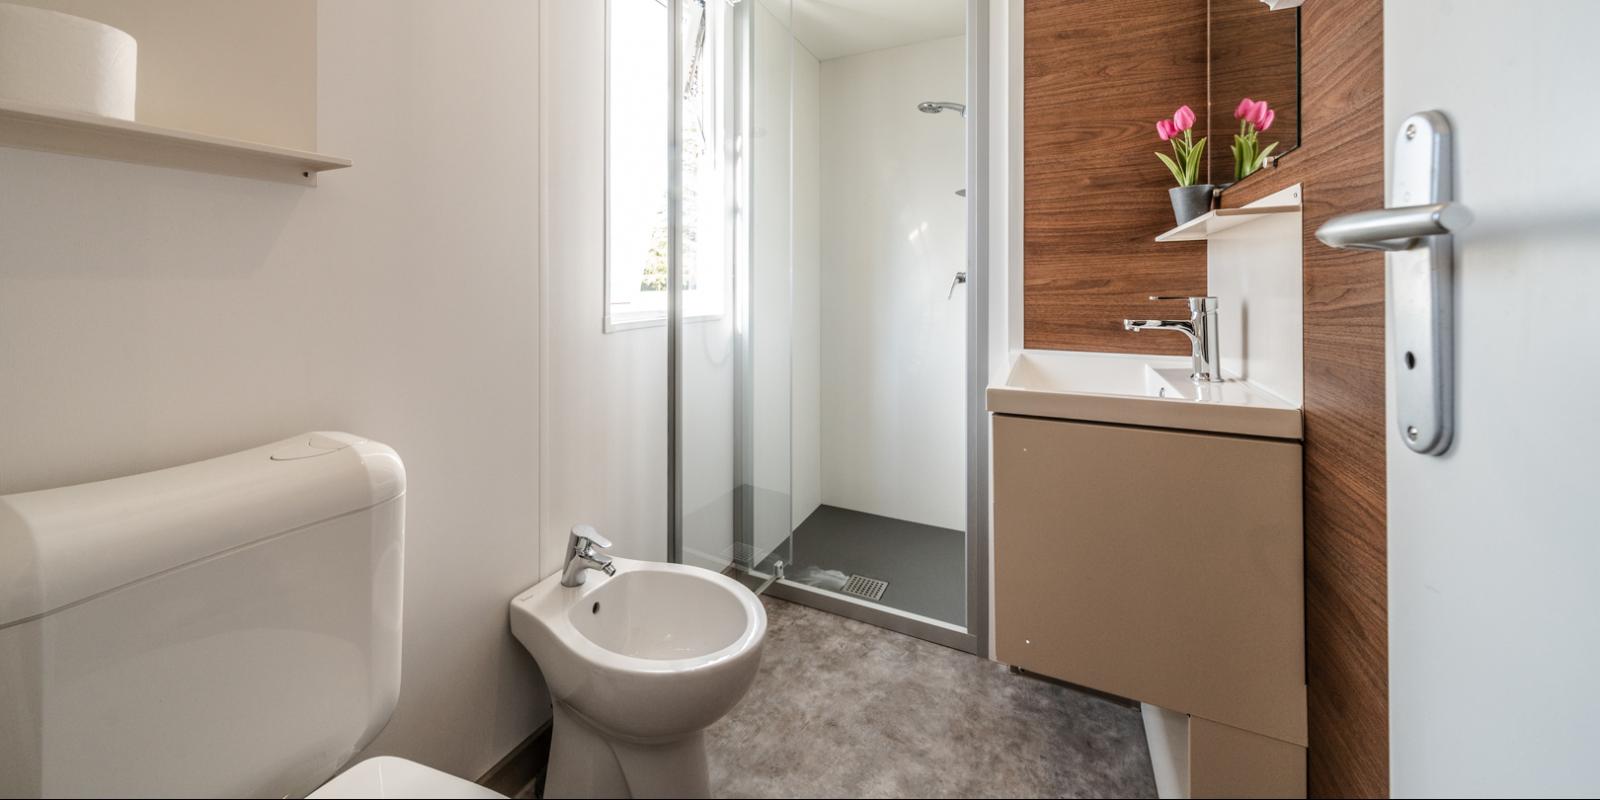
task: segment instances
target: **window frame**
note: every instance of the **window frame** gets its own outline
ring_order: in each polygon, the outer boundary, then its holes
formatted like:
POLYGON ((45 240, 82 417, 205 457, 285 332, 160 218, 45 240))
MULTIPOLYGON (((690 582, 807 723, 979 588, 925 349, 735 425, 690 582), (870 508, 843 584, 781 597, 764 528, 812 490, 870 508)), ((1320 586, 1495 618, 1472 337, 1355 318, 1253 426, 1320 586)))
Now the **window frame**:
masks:
MULTIPOLYGON (((605 39, 603 49, 603 70, 602 115, 603 121, 602 262, 602 331, 607 334, 625 331, 666 326, 668 322, 667 298, 671 288, 661 294, 661 306, 620 313, 614 309, 612 280, 614 273, 612 238, 614 222, 612 212, 612 88, 613 16, 617 0, 605 0, 605 39)), ((733 248, 729 239, 733 234, 731 219, 721 241, 713 244, 725 254, 720 263, 717 288, 705 290, 719 294, 714 311, 687 313, 693 305, 690 292, 685 292, 683 323, 714 321, 727 317, 732 299, 733 268, 731 262, 733 248)), ((709 127, 716 131, 712 151, 717 152, 728 132, 724 130, 723 108, 716 98, 718 94, 722 55, 715 52, 721 45, 721 33, 709 36, 706 50, 715 66, 710 89, 702 94, 714 123, 709 127)), ((664 134, 662 144, 663 158, 669 157, 669 144, 664 134)), ((657 0, 671 15, 674 4, 668 0, 657 0)), ((669 102, 683 102, 675 91, 669 102)))

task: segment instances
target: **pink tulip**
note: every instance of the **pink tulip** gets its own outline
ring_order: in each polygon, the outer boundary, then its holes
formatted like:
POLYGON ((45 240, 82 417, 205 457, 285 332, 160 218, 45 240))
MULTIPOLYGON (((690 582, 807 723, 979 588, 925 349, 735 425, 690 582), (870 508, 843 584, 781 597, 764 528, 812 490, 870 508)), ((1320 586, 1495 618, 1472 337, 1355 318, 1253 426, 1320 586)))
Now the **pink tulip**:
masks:
POLYGON ((1249 122, 1259 130, 1262 126, 1261 123, 1270 110, 1269 104, 1264 101, 1256 101, 1252 109, 1245 118, 1249 122))
POLYGON ((1269 108, 1265 110, 1259 121, 1256 125, 1257 130, 1264 132, 1270 128, 1275 118, 1275 111, 1269 108))
POLYGON ((1162 119, 1156 123, 1157 132, 1162 141, 1169 141, 1177 132, 1170 120, 1162 119))
POLYGON ((1235 111, 1234 118, 1244 120, 1253 113, 1255 106, 1254 101, 1250 98, 1246 97, 1241 100, 1235 111))
POLYGON ((1174 132, 1179 132, 1186 131, 1192 128, 1196 120, 1196 115, 1188 105, 1183 105, 1175 113, 1173 119, 1175 125, 1174 132))

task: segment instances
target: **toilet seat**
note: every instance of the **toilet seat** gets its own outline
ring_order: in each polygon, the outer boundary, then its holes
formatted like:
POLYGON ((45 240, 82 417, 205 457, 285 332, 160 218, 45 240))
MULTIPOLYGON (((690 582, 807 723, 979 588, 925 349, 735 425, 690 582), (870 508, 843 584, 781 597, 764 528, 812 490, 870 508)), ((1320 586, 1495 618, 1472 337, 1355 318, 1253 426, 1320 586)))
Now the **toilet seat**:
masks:
POLYGON ((505 796, 466 780, 406 759, 389 756, 381 756, 363 760, 341 773, 307 796, 313 798, 470 798, 486 800, 494 798, 505 800, 505 796))

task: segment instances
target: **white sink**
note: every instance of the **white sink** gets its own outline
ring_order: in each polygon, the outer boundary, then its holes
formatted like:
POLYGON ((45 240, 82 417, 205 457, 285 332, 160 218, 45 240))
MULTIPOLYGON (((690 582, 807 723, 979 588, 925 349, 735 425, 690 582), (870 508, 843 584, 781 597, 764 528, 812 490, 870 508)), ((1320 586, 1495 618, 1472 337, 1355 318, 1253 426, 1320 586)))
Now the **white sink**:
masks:
POLYGON ((1236 378, 1214 383, 1198 383, 1190 379, 1191 363, 1189 358, 1054 351, 1027 350, 1017 355, 1005 382, 987 389, 987 410, 996 413, 1292 439, 1302 438, 1300 409, 1261 388, 1236 378))
POLYGON ((753 593, 728 577, 697 567, 614 558, 614 575, 591 571, 582 585, 565 588, 558 572, 513 599, 510 611, 512 631, 539 663, 554 702, 554 729, 546 796, 710 796, 702 731, 730 711, 744 696, 756 675, 766 628, 765 608, 753 593))

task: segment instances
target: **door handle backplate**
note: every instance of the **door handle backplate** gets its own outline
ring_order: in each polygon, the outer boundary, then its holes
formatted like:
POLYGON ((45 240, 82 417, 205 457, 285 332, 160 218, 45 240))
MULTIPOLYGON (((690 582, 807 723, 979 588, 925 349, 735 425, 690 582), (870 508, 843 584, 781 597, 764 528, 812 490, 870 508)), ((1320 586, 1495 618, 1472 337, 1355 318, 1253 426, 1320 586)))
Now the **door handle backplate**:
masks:
POLYGON ((1336 216, 1317 230, 1317 238, 1332 247, 1386 251, 1388 324, 1396 387, 1396 423, 1401 438, 1412 451, 1430 455, 1444 454, 1452 442, 1454 430, 1453 319, 1453 234, 1471 223, 1471 213, 1454 201, 1452 136, 1449 121, 1440 111, 1423 111, 1406 118, 1398 129, 1392 153, 1393 173, 1387 209, 1336 216))

